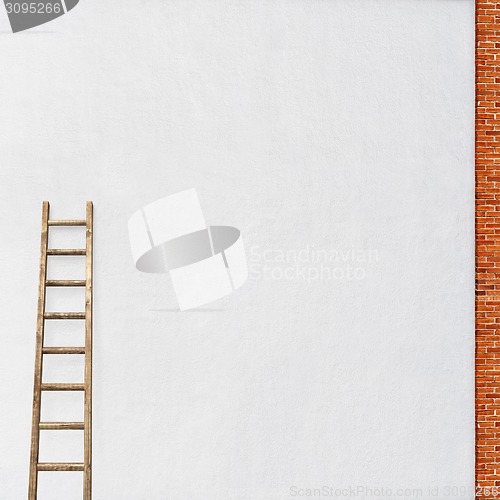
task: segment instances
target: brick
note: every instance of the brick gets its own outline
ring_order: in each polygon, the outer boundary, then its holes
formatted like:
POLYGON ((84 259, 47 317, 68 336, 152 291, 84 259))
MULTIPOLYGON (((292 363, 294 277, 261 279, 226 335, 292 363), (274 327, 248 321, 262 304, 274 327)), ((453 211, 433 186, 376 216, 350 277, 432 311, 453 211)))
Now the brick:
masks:
POLYGON ((500 108, 500 0, 476 0, 476 115, 475 119, 476 135, 475 155, 476 163, 476 484, 481 488, 500 486, 500 108))

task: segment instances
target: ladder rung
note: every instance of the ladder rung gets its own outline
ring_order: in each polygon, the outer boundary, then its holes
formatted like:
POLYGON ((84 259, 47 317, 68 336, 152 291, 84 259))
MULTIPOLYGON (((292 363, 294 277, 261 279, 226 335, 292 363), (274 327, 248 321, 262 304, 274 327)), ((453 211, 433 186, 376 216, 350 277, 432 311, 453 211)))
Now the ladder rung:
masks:
POLYGON ((42 351, 44 355, 45 354, 85 354, 85 347, 44 347, 42 351))
POLYGON ((40 422, 40 430, 84 430, 84 422, 40 422))
POLYGON ((47 255, 52 256, 63 256, 86 255, 86 250, 84 249, 48 249, 47 251, 47 255))
POLYGON ((41 383, 41 391, 85 391, 85 384, 61 383, 41 383))
POLYGON ((48 313, 44 313, 44 318, 47 319, 63 320, 68 319, 66 320, 81 319, 85 319, 85 313, 83 312, 70 312, 60 313, 54 312, 50 312, 48 313))
POLYGON ((37 471, 58 471, 62 472, 71 471, 84 471, 84 463, 37 463, 37 471))
POLYGON ((86 220, 48 220, 48 225, 51 226, 86 226, 86 220))
POLYGON ((84 422, 40 422, 40 427, 39 425, 40 430, 84 430, 84 422))
POLYGON ((47 280, 46 282, 46 286, 53 287, 79 287, 86 286, 86 281, 84 280, 47 280))

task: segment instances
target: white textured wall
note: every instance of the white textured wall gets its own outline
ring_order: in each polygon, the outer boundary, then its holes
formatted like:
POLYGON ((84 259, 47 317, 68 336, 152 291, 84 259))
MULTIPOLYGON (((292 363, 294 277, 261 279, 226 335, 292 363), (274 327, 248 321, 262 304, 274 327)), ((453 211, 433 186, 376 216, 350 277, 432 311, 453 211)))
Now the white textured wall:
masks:
MULTIPOLYGON (((37 29, 12 36, 4 10, 0 6, 0 211, 1 231, 0 274, 4 289, 0 303, 0 500, 26 499, 29 457, 41 200, 50 199, 56 217, 82 217, 86 198, 95 202, 95 384, 94 495, 97 500, 268 500, 292 498, 295 488, 347 487, 421 488, 424 499, 439 486, 439 497, 473 499, 474 400, 473 357, 473 0, 279 0, 259 1, 83 0, 70 14, 37 29), (265 262, 279 279, 254 277, 240 292, 196 311, 178 314, 168 278, 135 272, 128 248, 126 224, 130 213, 158 197, 196 186, 209 223, 239 226, 249 254, 277 260, 282 250, 356 251, 357 258, 325 264, 336 269, 336 278, 308 281, 299 273, 280 280, 278 274, 295 263, 265 262), (470 488, 464 496, 444 492, 447 485, 470 488), (347 277, 348 265, 357 269, 357 279, 347 277)), ((54 473, 41 478, 44 499, 72 500, 75 476, 54 473)), ((303 251, 298 267, 314 273, 322 264, 307 262, 303 251)), ((42 451, 52 461, 66 458, 59 442, 58 456, 42 451)), ((51 342, 62 342, 62 333, 53 331, 51 342)), ((66 363, 63 376, 69 379, 73 369, 66 363)))

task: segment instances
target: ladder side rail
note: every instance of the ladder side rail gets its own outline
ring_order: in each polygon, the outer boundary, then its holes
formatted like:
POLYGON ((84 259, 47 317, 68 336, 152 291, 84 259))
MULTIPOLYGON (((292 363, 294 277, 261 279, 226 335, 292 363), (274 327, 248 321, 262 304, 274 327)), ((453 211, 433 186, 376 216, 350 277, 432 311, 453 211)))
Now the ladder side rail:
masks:
POLYGON ((86 205, 86 281, 85 314, 85 398, 84 423, 84 500, 91 500, 92 496, 92 363, 93 323, 92 313, 93 305, 93 204, 89 200, 86 205))
POLYGON ((46 296, 47 260, 48 236, 48 225, 50 205, 48 201, 44 201, 42 207, 42 218, 41 237, 40 254, 39 285, 37 319, 36 348, 34 376, 33 407, 30 464, 30 475, 28 496, 29 500, 36 500, 37 496, 40 430, 39 426, 41 413, 41 390, 43 367, 44 324, 44 319, 46 296))

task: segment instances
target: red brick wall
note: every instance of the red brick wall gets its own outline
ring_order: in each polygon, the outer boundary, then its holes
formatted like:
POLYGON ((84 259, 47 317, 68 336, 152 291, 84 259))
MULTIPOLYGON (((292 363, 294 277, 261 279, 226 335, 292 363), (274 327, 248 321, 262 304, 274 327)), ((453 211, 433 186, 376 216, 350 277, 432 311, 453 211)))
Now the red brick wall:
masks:
POLYGON ((476 0, 476 470, 477 498, 500 498, 500 98, 500 0, 488 1, 476 0), (488 493, 487 487, 494 487, 488 493))

